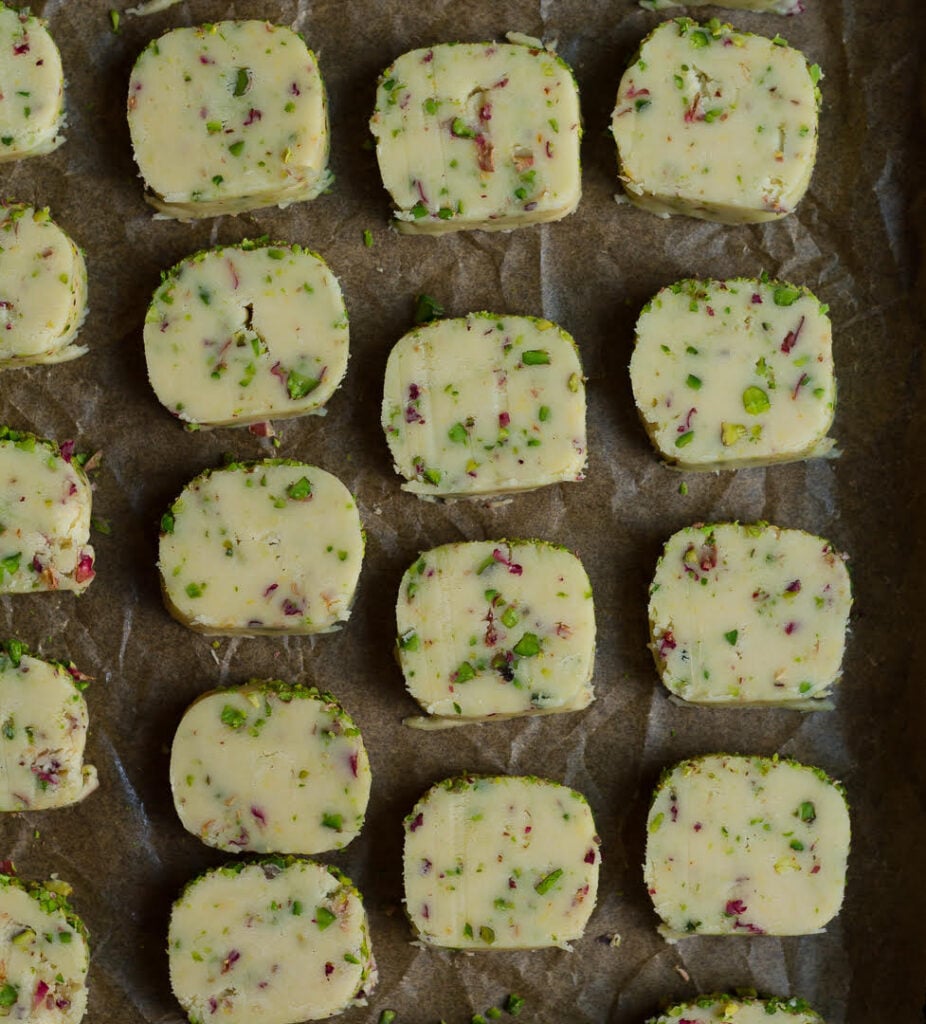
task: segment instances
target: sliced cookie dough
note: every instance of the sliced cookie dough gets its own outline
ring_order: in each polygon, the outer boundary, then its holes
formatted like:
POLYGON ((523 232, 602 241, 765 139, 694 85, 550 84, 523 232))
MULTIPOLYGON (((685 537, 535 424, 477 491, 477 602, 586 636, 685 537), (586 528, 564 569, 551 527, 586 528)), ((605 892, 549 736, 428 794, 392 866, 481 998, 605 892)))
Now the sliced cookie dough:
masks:
POLYGON ((724 523, 693 526, 677 532, 667 541, 650 588, 649 613, 651 646, 663 684, 678 698, 695 704, 782 705, 806 710, 831 707, 826 699, 840 676, 852 598, 845 556, 838 553, 828 541, 804 532, 763 524, 724 523))
POLYGON ((204 694, 186 711, 174 737, 169 772, 175 807, 184 827, 210 846, 233 852, 248 851, 311 854, 340 849, 356 837, 362 827, 372 782, 369 762, 359 729, 334 698, 311 687, 274 680, 252 680, 245 684, 204 694))
POLYGON ((87 1009, 89 957, 88 932, 67 901, 72 887, 57 878, 44 883, 22 881, 15 876, 10 861, 0 863, 0 1007, 9 1020, 24 1020, 38 1024, 79 1024, 87 1009))
POLYGON ((45 20, 30 15, 27 9, 17 10, 0 3, 0 163, 50 153, 65 141, 62 133, 65 122, 64 77, 60 53, 47 28, 45 20))
POLYGON ((777 1024, 824 1024, 823 1019, 802 999, 795 997, 777 997, 763 998, 722 994, 701 995, 695 999, 672 1005, 657 1017, 650 1018, 647 1024, 769 1024, 769 1018, 781 1014, 777 1024))
POLYGON ((808 289, 764 278, 756 279, 684 280, 664 288, 644 307, 638 320, 630 373, 636 407, 654 445, 667 462, 683 469, 725 469, 800 460, 829 454, 836 443, 828 436, 837 400, 829 310, 808 289))
POLYGON ((367 920, 359 892, 337 869, 307 860, 276 857, 257 862, 233 864, 211 870, 189 883, 172 908, 168 939, 170 977, 172 990, 193 1024, 215 1019, 231 1024, 289 1024, 326 1018, 352 1007, 364 1005, 378 978, 371 950, 367 920))
POLYGON ((792 211, 806 192, 814 166, 817 143, 820 69, 778 36, 773 39, 742 32, 715 20, 703 25, 684 17, 662 23, 647 36, 621 81, 611 125, 618 152, 620 180, 631 203, 663 216, 675 213, 727 223, 751 223, 779 219, 792 211))
POLYGON ((839 911, 843 898, 850 837, 849 811, 843 789, 820 769, 784 759, 720 754, 688 759, 665 772, 655 792, 647 820, 645 884, 663 924, 660 930, 670 941, 693 934, 760 935, 801 935, 819 932, 839 911))
POLYGON ((63 590, 83 593, 95 576, 93 548, 89 544, 92 492, 86 475, 73 456, 73 443, 62 449, 53 441, 3 426, 0 430, 0 593, 26 593, 36 591, 63 590))
POLYGON ((429 945, 469 950, 506 950, 551 947, 569 948, 569 943, 581 937, 596 902, 600 858, 599 841, 589 805, 580 793, 544 778, 509 776, 471 776, 440 781, 425 794, 405 820, 404 876, 406 912, 419 939, 429 945))
POLYGON ((68 361, 86 353, 88 348, 75 342, 87 313, 87 270, 82 252, 63 230, 52 221, 48 211, 20 203, 0 203, 0 369, 38 363, 48 364, 68 361))
POLYGON ((191 481, 161 520, 159 567, 165 604, 173 616, 193 630, 214 635, 307 634, 331 631, 347 620, 361 569, 364 541, 357 505, 347 488, 332 474, 296 461, 277 459, 226 465, 223 469, 206 471, 191 481))
POLYGON ((32 656, 24 644, 16 640, 0 641, 0 811, 32 811, 62 807, 78 802, 98 787, 96 767, 82 763, 89 723, 88 707, 82 693, 90 680, 71 663, 48 661, 32 656))
POLYGON ((433 321, 406 334, 391 351, 386 367, 382 422, 396 470, 407 481, 402 488, 424 497, 491 497, 584 478, 586 459, 585 386, 576 343, 565 330, 544 319, 479 312, 460 318, 433 321))
POLYGON ((319 412, 341 383, 347 368, 349 335, 347 314, 339 283, 321 257, 298 245, 247 242, 195 254, 168 271, 154 295, 145 320, 144 341, 149 380, 160 402, 182 421, 205 426, 243 425, 319 412))
POLYGON ((578 88, 571 69, 562 59, 531 41, 527 44, 455 43, 434 45, 403 54, 380 76, 375 110, 371 121, 383 183, 393 199, 397 228, 404 233, 442 233, 477 228, 485 230, 509 229, 564 218, 577 207, 581 194, 579 147, 581 133, 578 88))
POLYGON ((317 197, 333 180, 327 169, 329 144, 326 94, 318 65, 303 39, 289 28, 254 19, 172 29, 149 44, 137 59, 131 75, 128 100, 128 121, 137 165, 146 186, 146 199, 165 217, 188 219, 238 213, 271 205, 283 206, 317 197))
POLYGON ((448 544, 423 553, 402 577, 397 604, 398 658, 410 693, 431 717, 408 722, 420 726, 478 721, 492 718, 579 710, 591 704, 595 640, 595 618, 591 584, 579 558, 564 548, 541 541, 498 541, 448 544))

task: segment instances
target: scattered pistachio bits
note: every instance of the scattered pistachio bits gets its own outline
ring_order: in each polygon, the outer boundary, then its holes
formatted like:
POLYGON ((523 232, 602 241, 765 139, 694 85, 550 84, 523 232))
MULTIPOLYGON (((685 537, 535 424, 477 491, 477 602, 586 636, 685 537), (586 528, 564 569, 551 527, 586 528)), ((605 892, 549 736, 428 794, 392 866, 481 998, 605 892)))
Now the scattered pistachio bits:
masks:
POLYGON ((204 694, 186 711, 173 741, 169 774, 175 807, 184 827, 208 845, 232 852, 249 851, 312 854, 343 848, 358 834, 362 826, 371 786, 370 766, 359 729, 332 696, 306 686, 278 681, 252 680, 246 684, 204 694))
POLYGON ((267 245, 247 242, 196 254, 171 269, 155 293, 146 317, 144 340, 149 379, 160 401, 179 419, 205 426, 249 424, 320 411, 339 385, 347 369, 349 332, 347 313, 338 281, 320 257, 298 245, 267 245))
POLYGON ((661 23, 642 43, 638 55, 621 80, 611 126, 618 150, 621 180, 630 202, 663 216, 675 213, 727 223, 750 223, 778 219, 793 210, 808 188, 816 153, 820 70, 784 41, 740 32, 714 19, 703 26, 685 17, 661 23))
POLYGON ((843 897, 850 836, 849 812, 842 788, 819 769, 788 760, 728 755, 712 755, 685 761, 665 773, 656 790, 648 816, 645 882, 667 937, 675 940, 689 934, 800 935, 819 932, 840 909, 843 897))
POLYGON ((572 711, 586 707, 594 698, 591 684, 595 643, 595 618, 590 581, 579 559, 566 549, 540 541, 488 541, 450 544, 423 553, 402 577, 397 604, 398 655, 408 690, 428 714, 457 722, 518 715, 572 711))
POLYGON ((290 460, 266 460, 258 462, 232 463, 220 470, 207 471, 191 481, 161 520, 159 567, 166 606, 173 616, 192 629, 212 635, 305 634, 331 631, 347 620, 361 568, 364 544, 358 510, 351 494, 337 478, 320 469, 290 460))
POLYGON ((64 142, 63 130, 65 121, 64 78, 60 54, 42 19, 29 15, 28 8, 19 11, 0 3, 0 163, 50 153, 64 142))
POLYGON ((88 935, 82 922, 73 912, 67 899, 72 887, 57 878, 44 883, 24 883, 8 872, 13 867, 6 861, 0 877, 0 964, 4 968, 0 985, 0 1004, 7 1019, 42 1024, 80 1024, 87 1007, 87 977, 89 966, 88 935))
POLYGON ((630 374, 636 405, 652 442, 666 461, 683 469, 721 469, 805 459, 829 454, 836 442, 826 436, 834 416, 836 397, 831 325, 826 308, 808 289, 770 280, 733 279, 725 281, 681 281, 662 289, 644 308, 637 322, 630 374))
POLYGON ((652 649, 663 684, 678 698, 697 704, 785 705, 805 710, 830 706, 825 699, 839 678, 852 599, 845 559, 827 541, 799 530, 780 529, 766 524, 746 525, 724 523, 684 528, 668 539, 650 588, 649 615, 652 649))
POLYGON ((823 1019, 802 999, 794 997, 786 998, 780 997, 762 998, 721 994, 702 995, 693 1000, 671 1006, 662 1014, 649 1020, 646 1024, 735 1024, 769 1024, 769 1018, 781 1014, 778 1024, 824 1024, 823 1019))
POLYGON ((382 421, 397 472, 408 481, 402 488, 424 497, 490 496, 532 489, 549 484, 583 479, 586 460, 585 385, 575 341, 565 330, 548 321, 530 317, 475 313, 462 318, 432 321, 406 334, 391 351, 386 368, 382 421))
POLYGON ((146 200, 165 216, 181 219, 210 217, 316 198, 333 180, 326 168, 329 146, 326 95, 315 56, 293 30, 261 21, 226 21, 204 26, 175 28, 149 44, 136 61, 129 85, 128 120, 136 161, 146 185, 146 200))
POLYGON ((461 949, 529 949, 547 947, 569 948, 569 942, 581 937, 596 901, 600 858, 599 840, 588 804, 582 794, 554 782, 534 777, 474 777, 448 779, 430 788, 405 820, 404 878, 406 910, 418 938, 429 945, 461 949))
POLYGON ((30 655, 24 644, 14 639, 0 643, 0 811, 34 811, 68 806, 81 800, 98 787, 96 767, 82 764, 89 723, 88 708, 81 691, 89 680, 71 664, 45 661, 30 655))
POLYGON ((95 577, 93 548, 89 544, 91 505, 91 486, 75 455, 73 441, 63 445, 3 426, 0 430, 0 594, 56 590, 83 592, 95 577))
POLYGON ((406 233, 442 233, 467 229, 499 230, 562 219, 577 207, 581 193, 579 150, 581 123, 577 85, 570 67, 553 53, 533 44, 453 43, 432 46, 403 54, 380 76, 375 111, 371 121, 383 183, 393 199, 398 229, 406 233))
POLYGON ((253 863, 236 863, 213 869, 191 882, 174 904, 170 921, 168 943, 171 986, 192 1023, 219 1019, 225 1024, 289 1024, 326 1018, 354 1006, 363 1006, 376 983, 376 966, 371 953, 367 921, 360 894, 337 869, 307 860, 276 857, 253 863))
POLYGON ((87 351, 86 347, 76 345, 75 339, 87 313, 87 271, 82 253, 72 240, 51 220, 47 209, 37 209, 25 204, 0 202, 0 369, 36 363, 57 363, 77 358, 87 351))

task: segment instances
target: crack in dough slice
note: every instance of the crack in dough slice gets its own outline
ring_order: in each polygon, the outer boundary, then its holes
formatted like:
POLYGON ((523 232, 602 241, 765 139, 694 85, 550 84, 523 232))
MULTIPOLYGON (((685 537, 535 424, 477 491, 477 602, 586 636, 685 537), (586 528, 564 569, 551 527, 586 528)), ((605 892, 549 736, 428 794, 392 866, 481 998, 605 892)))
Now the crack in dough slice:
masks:
POLYGON ((747 525, 723 523, 689 527, 677 532, 666 543, 650 588, 649 612, 651 647, 663 684, 680 699, 697 704, 783 705, 805 710, 832 707, 826 700, 840 676, 852 598, 846 559, 825 540, 799 530, 782 529, 765 524, 747 525))
POLYGON ((377 981, 377 972, 370 946, 368 925, 360 894, 338 869, 306 860, 276 857, 257 862, 232 864, 209 871, 188 884, 172 908, 168 939, 170 978, 173 992, 194 1024, 218 1019, 227 1024, 287 1024, 327 1018, 355 1006, 364 1006, 377 981))
POLYGON ((478 312, 458 319, 437 320, 415 329, 400 339, 389 355, 385 377, 382 423, 397 472, 408 481, 402 488, 422 496, 447 498, 502 495, 561 482, 583 480, 586 461, 585 386, 576 343, 566 331, 545 319, 478 312))
POLYGON ((394 214, 399 232, 436 234, 467 229, 501 230, 561 219, 575 210, 581 195, 579 148, 581 133, 578 88, 569 65, 538 45, 452 42, 403 53, 380 77, 375 110, 371 122, 382 179, 396 207, 394 214))
POLYGON ((333 180, 327 169, 329 142, 326 94, 316 59, 299 35, 288 28, 253 19, 173 29, 150 43, 137 59, 131 75, 128 102, 128 120, 136 161, 146 185, 146 200, 167 218, 190 219, 237 213, 272 205, 283 206, 317 197, 333 180))
POLYGON ((663 288, 641 311, 629 370, 637 409, 655 447, 667 462, 685 470, 726 469, 799 460, 830 454, 836 442, 826 435, 833 421, 837 392, 832 350, 832 330, 827 308, 808 289, 776 281, 739 278, 722 281, 685 280, 663 288))
POLYGON ((779 1024, 824 1024, 823 1019, 802 999, 795 997, 779 997, 761 998, 723 994, 709 994, 669 1007, 664 1013, 649 1020, 646 1024, 768 1024, 770 1018, 780 1013, 779 1024))
POLYGON ((338 280, 319 256, 298 245, 245 243, 194 254, 167 272, 149 307, 143 334, 149 379, 160 402, 181 420, 206 426, 243 425, 319 412, 340 384, 347 369, 349 336, 347 313, 338 280))
POLYGON ((274 680, 252 680, 246 684, 203 694, 185 713, 172 743, 170 778, 175 807, 184 827, 208 845, 224 850, 313 854, 343 848, 361 832, 372 783, 369 762, 359 729, 332 696, 306 686, 274 680))
POLYGON ((159 567, 165 604, 172 615, 189 628, 211 635, 306 634, 332 631, 348 619, 361 568, 364 542, 357 505, 347 488, 332 474, 300 462, 279 459, 230 464, 221 470, 207 470, 189 483, 161 520, 159 567))
POLYGON ((65 121, 64 78, 60 54, 42 19, 30 15, 27 8, 20 12, 0 2, 0 163, 46 154, 56 149, 65 141, 62 133, 65 121))
POLYGON ((692 934, 801 935, 819 932, 839 911, 843 898, 850 837, 849 811, 843 789, 820 769, 783 759, 720 754, 690 759, 665 772, 655 792, 647 820, 645 885, 664 924, 659 930, 671 941, 692 934))
POLYGON ((591 682, 594 661, 595 621, 591 585, 579 558, 564 548, 541 541, 496 541, 448 544, 423 553, 403 576, 397 604, 398 657, 409 691, 431 718, 408 723, 431 728, 443 719, 456 724, 492 718, 573 711, 587 707, 594 698, 591 682))
POLYGON ((98 787, 96 767, 82 763, 89 724, 87 704, 81 692, 89 680, 71 663, 45 661, 31 655, 22 642, 11 640, 0 643, 0 811, 32 811, 63 807, 78 802, 98 787))
POLYGON ((68 361, 87 353, 87 346, 77 345, 75 339, 87 315, 87 272, 82 252, 63 230, 51 220, 48 211, 19 203, 0 203, 0 369, 38 363, 48 364, 68 361))
POLYGON ((404 878, 406 910, 418 938, 429 945, 470 950, 503 950, 557 947, 568 949, 571 941, 580 938, 595 906, 600 862, 599 841, 589 805, 580 793, 547 779, 514 776, 471 776, 445 780, 430 788, 405 820, 404 878))
POLYGON ((73 443, 68 443, 67 455, 55 442, 2 426, 0 430, 0 593, 23 593, 54 590, 83 592, 95 577, 93 548, 89 544, 92 491, 86 475, 73 459, 73 443))
POLYGON ((12 865, 7 861, 0 865, 0 1004, 9 1020, 27 1020, 33 1024, 79 1024, 86 1011, 88 994, 87 979, 89 964, 88 934, 82 922, 74 913, 67 899, 72 887, 57 878, 45 883, 22 881, 14 876, 12 865))
POLYGON ((752 223, 778 219, 792 211, 806 192, 813 171, 817 143, 820 69, 786 43, 735 30, 715 20, 703 26, 685 17, 662 23, 642 41, 637 57, 621 79, 611 130, 617 145, 621 180, 630 202, 663 216, 675 213, 727 223, 752 223))

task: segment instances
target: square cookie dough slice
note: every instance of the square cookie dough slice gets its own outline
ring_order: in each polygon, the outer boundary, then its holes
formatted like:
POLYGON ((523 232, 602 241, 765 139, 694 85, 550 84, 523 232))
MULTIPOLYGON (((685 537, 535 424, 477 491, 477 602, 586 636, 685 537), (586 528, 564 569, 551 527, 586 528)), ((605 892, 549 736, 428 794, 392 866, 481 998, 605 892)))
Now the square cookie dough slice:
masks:
POLYGON ((62 449, 53 441, 39 438, 32 434, 0 426, 0 593, 24 593, 36 591, 65 590, 82 593, 95 577, 93 548, 89 544, 92 492, 88 478, 73 456, 73 443, 62 449))
POLYGON ((738 31, 715 20, 702 26, 686 17, 661 23, 642 43, 638 55, 621 79, 611 129, 618 148, 620 178, 630 202, 663 216, 675 213, 727 223, 750 223, 779 219, 793 210, 809 186, 816 154, 820 69, 776 36, 775 40, 738 31))
POLYGON ((820 769, 783 759, 719 754, 685 761, 665 772, 654 794, 647 821, 645 884, 663 924, 660 930, 670 941, 693 934, 760 935, 801 935, 819 932, 839 911, 843 898, 850 839, 849 811, 843 789, 820 769))
POLYGON ((87 1009, 89 957, 88 933, 68 903, 71 886, 57 878, 46 882, 24 882, 14 876, 12 863, 6 861, 0 864, 0 963, 3 969, 0 979, 0 1006, 8 1019, 34 1022, 38 1024, 79 1024, 87 1009))
POLYGON ((45 20, 29 15, 28 8, 19 11, 0 3, 0 163, 48 153, 59 147, 64 141, 63 131, 65 119, 63 68, 59 51, 47 28, 45 20))
POLYGON ((347 488, 335 477, 320 469, 290 460, 265 460, 257 462, 231 463, 222 469, 206 471, 189 483, 161 520, 159 565, 164 599, 169 612, 188 628, 211 635, 308 634, 332 631, 348 619, 361 568, 364 542, 357 505, 347 488))
POLYGON ((408 689, 430 718, 409 720, 407 724, 426 728, 521 715, 564 712, 582 709, 593 701, 592 678, 595 643, 595 619, 591 585, 580 560, 566 549, 541 541, 499 541, 448 544, 424 553, 403 575, 397 603, 398 656, 408 689))
POLYGON ((192 1023, 219 1019, 225 1024, 291 1024, 330 1017, 352 1007, 364 1006, 378 976, 371 951, 366 914, 358 890, 335 868, 302 859, 274 857, 251 863, 236 863, 208 871, 187 885, 171 912, 168 941, 171 988, 192 1023))
POLYGON ((769 1017, 777 1018, 778 1024, 824 1024, 823 1019, 802 999, 795 997, 777 997, 763 998, 722 994, 701 995, 695 999, 673 1005, 660 1015, 649 1020, 646 1024, 769 1024, 769 1017))
POLYGON ((46 661, 31 655, 24 644, 16 640, 0 641, 0 811, 32 811, 62 807, 78 802, 98 787, 96 767, 82 763, 89 723, 87 704, 82 694, 90 680, 71 663, 46 661))
POLYGON ((347 313, 338 280, 319 256, 298 245, 244 242, 239 245, 214 249, 191 256, 166 273, 150 304, 143 333, 149 380, 159 400, 180 420, 205 426, 243 425, 319 412, 338 387, 347 369, 349 336, 347 313))
POLYGON ((380 76, 371 128, 377 143, 377 154, 383 183, 394 201, 397 226, 404 233, 442 233, 477 228, 485 230, 509 229, 564 218, 577 207, 581 193, 579 150, 581 131, 578 90, 571 68, 552 52, 530 43, 456 43, 435 45, 403 54, 380 76))
POLYGON ((836 444, 827 434, 833 420, 837 391, 832 349, 832 329, 827 308, 808 289, 764 278, 758 279, 684 280, 662 289, 641 311, 629 371, 637 410, 655 447, 666 462, 686 470, 725 469, 806 459, 830 454, 836 444))
POLYGON ((775 705, 807 710, 832 707, 826 699, 840 676, 852 598, 846 559, 829 542, 805 532, 761 524, 723 523, 693 526, 676 532, 666 543, 650 588, 649 617, 652 649, 663 685, 679 699, 696 704, 775 705))
POLYGON ((406 911, 418 938, 426 944, 465 950, 505 950, 556 947, 568 949, 570 942, 581 937, 596 902, 600 858, 599 841, 589 805, 580 793, 544 778, 507 776, 471 776, 440 781, 425 794, 405 820, 404 878, 406 911))
POLYGON ((36 363, 55 363, 71 360, 86 353, 87 348, 75 342, 87 312, 87 270, 82 252, 63 230, 52 221, 48 211, 19 203, 0 203, 0 369, 36 363))
POLYGON ((184 827, 208 845, 224 850, 313 854, 342 848, 360 833, 372 785, 369 762, 359 729, 334 698, 311 687, 274 680, 252 680, 245 684, 204 694, 185 713, 172 742, 170 778, 175 807, 184 827))
POLYGON ((326 94, 316 59, 301 37, 290 29, 255 19, 173 29, 149 44, 136 61, 129 85, 128 120, 137 165, 146 186, 146 199, 164 216, 182 219, 210 217, 316 198, 333 180, 327 169, 329 144, 326 94))
POLYGON ((433 321, 412 331, 399 340, 389 355, 385 377, 382 423, 397 472, 407 480, 402 489, 430 498, 491 497, 584 478, 586 459, 585 386, 576 343, 566 331, 545 319, 480 312, 462 318, 433 321))

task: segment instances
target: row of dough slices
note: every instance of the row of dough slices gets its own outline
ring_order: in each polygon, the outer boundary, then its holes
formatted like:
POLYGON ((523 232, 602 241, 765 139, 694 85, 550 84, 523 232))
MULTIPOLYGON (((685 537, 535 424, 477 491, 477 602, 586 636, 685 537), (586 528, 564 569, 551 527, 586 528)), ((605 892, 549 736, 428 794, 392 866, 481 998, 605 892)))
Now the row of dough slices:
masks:
MULTIPOLYGON (((710 755, 681 763, 666 772, 655 792, 648 818, 645 881, 668 938, 697 934, 799 935, 817 932, 840 910, 849 846, 849 815, 842 789, 818 769, 776 758, 710 755)), ((565 948, 582 936, 596 901, 600 860, 597 831, 588 804, 580 794, 549 779, 469 776, 442 781, 427 792, 405 819, 404 881, 406 910, 418 939, 428 945, 470 950, 565 948)), ((275 856, 256 861, 239 861, 209 871, 189 884, 173 906, 168 937, 171 985, 192 1022, 219 1012, 232 1024, 259 1018, 273 1024, 322 1018, 366 1001, 376 982, 377 971, 360 894, 338 870, 295 856, 275 856)), ((5 970, 0 1003, 33 1008, 38 1020, 79 1022, 86 1007, 87 935, 65 901, 66 885, 23 886, 6 864, 0 878, 0 907, 5 922, 0 947, 5 970)), ((240 734, 239 727, 219 719, 219 727, 240 734)), ((253 784, 241 799, 260 799, 253 784)))
MULTIPOLYGON (((766 704, 819 707, 839 677, 852 595, 844 558, 828 542, 798 530, 727 523, 685 528, 668 539, 650 590, 651 645, 663 682, 679 698, 699 703, 766 704)), ((449 721, 580 709, 590 704, 595 632, 591 585, 580 561, 566 549, 536 540, 492 540, 448 545, 423 553, 403 575, 397 601, 397 653, 409 690, 428 714, 449 721)), ((159 565, 164 600, 171 613, 188 627, 211 635, 309 634, 336 630, 349 616, 362 566, 365 539, 355 499, 331 473, 287 459, 230 464, 195 477, 161 518, 159 565)), ((0 592, 13 593, 60 589, 83 592, 95 576, 93 548, 89 545, 92 490, 72 450, 8 429, 0 440, 0 480, 8 513, 0 551, 0 592)))

